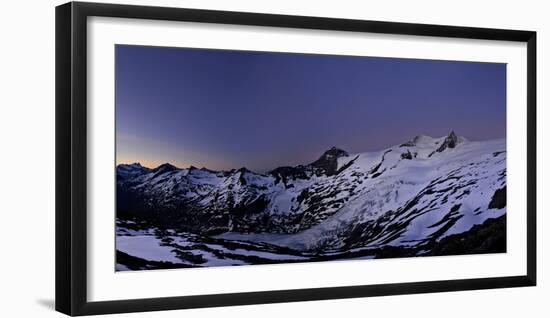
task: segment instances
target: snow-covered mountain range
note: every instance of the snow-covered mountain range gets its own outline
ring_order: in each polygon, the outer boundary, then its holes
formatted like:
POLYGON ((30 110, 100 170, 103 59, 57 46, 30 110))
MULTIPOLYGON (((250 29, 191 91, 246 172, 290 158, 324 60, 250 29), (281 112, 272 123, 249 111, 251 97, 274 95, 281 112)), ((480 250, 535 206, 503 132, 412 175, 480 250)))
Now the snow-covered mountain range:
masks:
POLYGON ((261 175, 244 168, 228 171, 215 171, 193 167, 182 169, 166 163, 152 170, 137 163, 117 165, 117 244, 119 269, 253 264, 262 263, 366 257, 397 257, 402 256, 476 253, 505 251, 506 177, 506 144, 504 139, 478 142, 469 141, 452 133, 439 138, 420 135, 400 144, 381 151, 352 154, 337 148, 332 148, 323 153, 318 160, 306 165, 280 167, 261 175), (151 249, 164 250, 167 257, 154 257, 142 247, 150 243, 151 249), (457 246, 457 238, 467 243, 457 246))

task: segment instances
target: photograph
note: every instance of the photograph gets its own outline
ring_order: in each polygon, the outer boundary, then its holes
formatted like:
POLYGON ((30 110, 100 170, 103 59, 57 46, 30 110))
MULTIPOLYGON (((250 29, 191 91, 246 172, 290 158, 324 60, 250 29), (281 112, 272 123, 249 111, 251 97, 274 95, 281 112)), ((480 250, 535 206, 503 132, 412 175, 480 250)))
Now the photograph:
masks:
POLYGON ((378 259, 502 253, 507 251, 506 218, 506 149, 507 63, 258 51, 116 44, 115 49, 115 149, 116 261, 113 265, 116 272, 164 269, 335 261, 355 261, 374 262, 378 259))

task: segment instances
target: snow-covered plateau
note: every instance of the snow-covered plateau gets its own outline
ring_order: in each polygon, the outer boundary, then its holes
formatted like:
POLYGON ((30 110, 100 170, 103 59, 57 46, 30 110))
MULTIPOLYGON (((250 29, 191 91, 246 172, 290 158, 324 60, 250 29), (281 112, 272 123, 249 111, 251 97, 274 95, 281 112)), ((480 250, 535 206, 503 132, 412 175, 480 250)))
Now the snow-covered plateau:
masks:
POLYGON ((337 148, 328 149, 318 160, 306 165, 280 167, 261 175, 244 168, 222 171, 191 167, 183 170, 167 163, 153 169, 136 164, 117 165, 117 270, 129 270, 278 263, 313 261, 506 252, 506 140, 469 141, 452 133, 439 138, 420 135, 406 142, 381 151, 352 154, 337 148))

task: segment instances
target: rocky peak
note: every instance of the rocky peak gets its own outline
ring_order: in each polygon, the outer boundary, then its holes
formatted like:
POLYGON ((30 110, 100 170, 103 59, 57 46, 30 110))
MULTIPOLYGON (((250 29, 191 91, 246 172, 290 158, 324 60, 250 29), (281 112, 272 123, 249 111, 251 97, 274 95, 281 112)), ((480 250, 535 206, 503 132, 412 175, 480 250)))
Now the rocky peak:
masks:
POLYGON ((164 163, 155 168, 153 171, 158 172, 168 172, 176 170, 178 170, 178 168, 168 163, 164 163))
MULTIPOLYGON (((455 145, 458 143, 458 137, 455 133, 454 131, 451 131, 449 135, 446 138, 447 141, 451 142, 455 145)), ((451 148, 455 146, 453 146, 450 146, 451 148)))
POLYGON ((335 160, 341 157, 345 157, 349 156, 348 152, 336 147, 333 147, 328 150, 324 152, 322 156, 312 164, 313 166, 317 162, 324 161, 328 161, 335 160))
POLYGON ((338 158, 346 157, 350 155, 345 151, 336 147, 332 147, 324 153, 321 157, 311 164, 317 174, 324 174, 328 176, 336 174, 338 166, 338 158))
POLYGON ((447 137, 445 138, 443 142, 436 151, 439 152, 441 152, 448 148, 455 148, 459 141, 457 136, 454 131, 451 131, 447 137))
POLYGON ((238 169, 237 172, 241 174, 241 175, 245 173, 252 173, 252 171, 251 171, 245 167, 242 167, 238 169))
POLYGON ((457 145, 465 140, 464 138, 458 137, 454 131, 451 131, 440 144, 438 148, 430 153, 428 156, 429 158, 437 152, 442 152, 446 150, 447 149, 451 149, 456 147, 457 145))

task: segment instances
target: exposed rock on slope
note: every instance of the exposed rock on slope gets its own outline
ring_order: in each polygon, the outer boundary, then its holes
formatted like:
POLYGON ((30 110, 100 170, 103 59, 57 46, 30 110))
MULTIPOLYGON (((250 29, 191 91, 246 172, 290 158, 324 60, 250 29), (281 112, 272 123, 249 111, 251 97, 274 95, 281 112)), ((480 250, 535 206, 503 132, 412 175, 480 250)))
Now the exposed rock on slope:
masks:
POLYGON ((216 171, 195 168, 181 169, 165 164, 152 170, 137 164, 117 166, 117 208, 119 218, 143 220, 156 227, 172 229, 204 236, 218 235, 220 239, 253 242, 257 244, 269 244, 307 253, 340 253, 344 251, 402 247, 409 249, 421 246, 430 246, 446 237, 465 232, 489 219, 501 217, 506 213, 505 179, 506 175, 505 139, 472 143, 452 133, 439 139, 420 135, 405 143, 377 152, 350 154, 338 148, 330 148, 317 160, 307 165, 277 168, 265 174, 258 174, 244 168, 228 171, 216 171))

